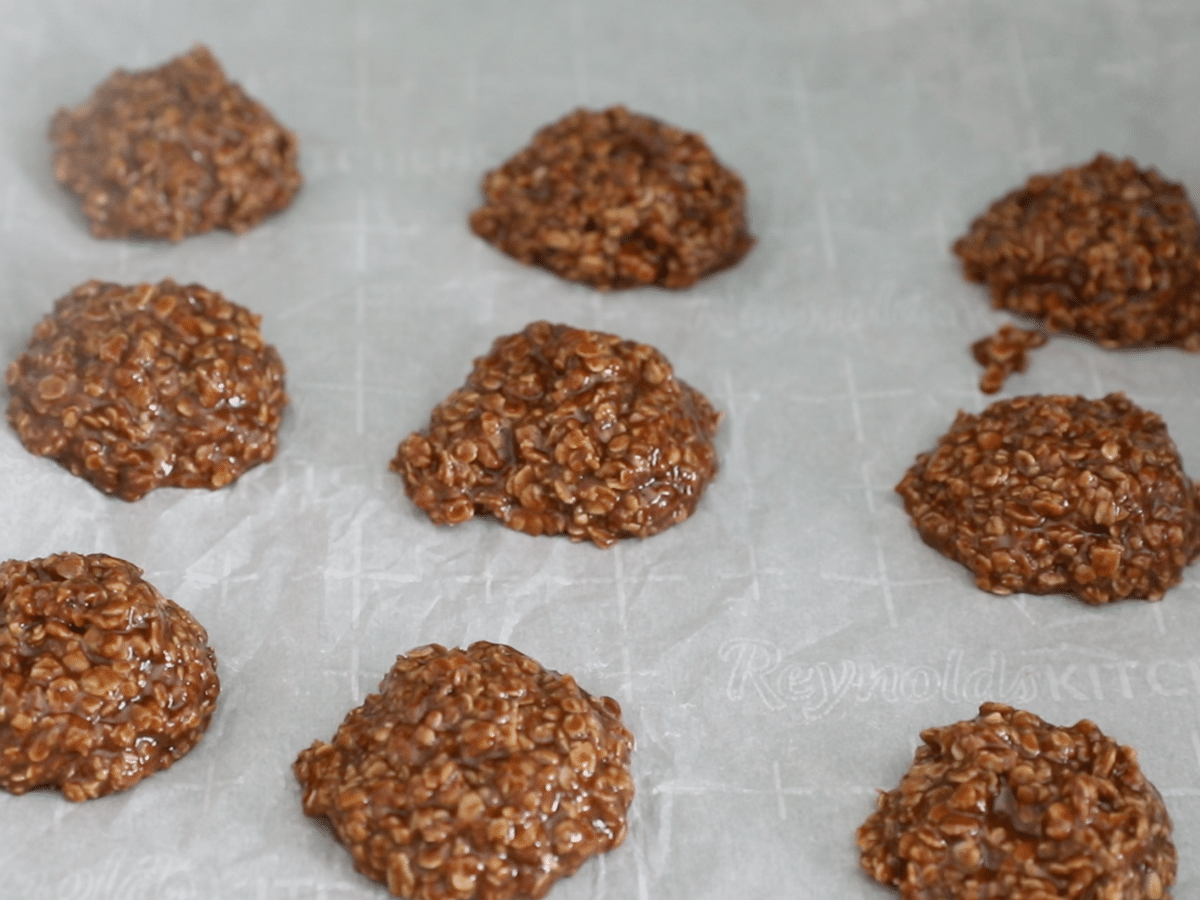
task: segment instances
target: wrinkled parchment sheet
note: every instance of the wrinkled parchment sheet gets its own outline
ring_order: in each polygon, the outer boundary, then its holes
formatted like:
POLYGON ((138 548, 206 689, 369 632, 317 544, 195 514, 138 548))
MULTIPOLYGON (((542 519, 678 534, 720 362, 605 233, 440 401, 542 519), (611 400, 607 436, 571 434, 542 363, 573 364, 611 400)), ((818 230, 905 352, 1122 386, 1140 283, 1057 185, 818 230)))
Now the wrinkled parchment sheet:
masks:
MULTIPOLYGON (((1087 161, 1099 150, 1131 156, 1200 193, 1200 5, 1190 0, 1059 2, 1044 0, 489 0, 208 2, 0 0, 0 351, 11 360, 55 299, 85 279, 197 281, 262 314, 264 333, 287 361, 290 401, 277 458, 221 492, 158 490, 134 505, 106 497, 0 431, 0 554, 27 559, 65 550, 123 556, 208 628, 224 689, 209 734, 187 758, 128 792, 76 806, 50 791, 0 799, 0 865, 6 897, 349 900, 383 897, 320 823, 303 816, 290 763, 314 739, 327 739, 402 653, 426 643, 505 642, 621 703, 636 740, 636 795, 626 844, 554 887, 551 898, 890 897, 860 871, 853 832, 908 766, 921 729, 973 716, 981 700, 1013 702, 1061 725, 1088 718, 1137 751, 1174 817, 1180 862, 1176 899, 1200 894, 1200 569, 1158 602, 1091 608, 1065 597, 992 597, 917 539, 892 489, 914 458, 947 429, 956 411, 985 406, 969 344, 1013 318, 990 309, 982 288, 963 282, 948 245, 989 202, 1033 174, 1087 161), (484 520, 438 529, 410 504, 387 461, 497 338, 543 318, 655 344, 726 415, 717 442, 723 468, 691 519, 663 535, 609 549, 521 535, 484 520), (756 248, 740 265, 679 294, 645 289, 606 296, 510 261, 467 231, 481 176, 570 109, 617 103, 698 132, 746 180, 756 248), (53 182, 46 128, 56 108, 80 103, 112 69, 154 66, 202 41, 231 74, 299 135, 305 186, 292 208, 240 238, 222 232, 172 244, 92 239, 74 199, 53 182)), ((1164 416, 1192 477, 1200 476, 1200 357, 1175 350, 1112 353, 1082 340, 1055 337, 1000 394, 1123 392, 1164 416)))

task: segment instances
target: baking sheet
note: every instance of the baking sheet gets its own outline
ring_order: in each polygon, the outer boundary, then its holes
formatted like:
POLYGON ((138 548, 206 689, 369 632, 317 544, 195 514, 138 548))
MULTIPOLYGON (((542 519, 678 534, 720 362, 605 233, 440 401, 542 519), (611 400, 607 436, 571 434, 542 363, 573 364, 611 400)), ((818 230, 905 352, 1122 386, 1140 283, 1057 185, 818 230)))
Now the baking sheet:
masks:
MULTIPOLYGON (((302 815, 290 762, 374 688, 397 654, 428 642, 504 641, 620 702, 637 739, 635 800, 627 843, 554 887, 553 898, 786 896, 886 898, 859 870, 853 831, 907 766, 921 728, 971 717, 982 699, 1008 700, 1063 725, 1087 716, 1136 749, 1176 820, 1180 898, 1200 895, 1200 670, 1197 571, 1162 601, 1093 609, 1066 598, 991 597, 915 537, 891 488, 960 410, 984 407, 968 344, 1007 320, 961 279, 947 245, 990 200, 1034 172, 1082 162, 1099 150, 1131 156, 1199 192, 1200 6, 1190 2, 998 0, 427 2, 209 2, 0 0, 0 352, 12 359, 53 300, 84 280, 196 280, 263 314, 263 331, 287 361, 291 402, 277 459, 217 493, 158 490, 134 505, 105 497, 0 431, 0 554, 23 559, 68 549, 124 556, 205 624, 218 655, 224 692, 209 734, 185 760, 126 793, 75 806, 52 792, 0 797, 0 856, 6 894, 31 898, 374 898, 386 891, 358 875, 325 828, 302 815), (408 502, 386 462, 496 338, 541 318, 618 333, 656 346, 727 414, 718 440, 723 469, 691 520, 652 539, 607 550, 521 535, 484 521, 436 529, 408 502), (467 232, 480 176, 569 109, 621 103, 705 135, 719 156, 746 178, 757 247, 743 263, 682 293, 642 290, 606 296, 511 262, 467 232), (213 234, 175 245, 91 239, 73 200, 53 183, 44 129, 55 108, 80 102, 111 69, 153 66, 205 41, 233 76, 299 135, 306 186, 293 207, 245 236, 213 234)), ((1165 417, 1192 476, 1200 474, 1200 357, 1172 350, 1116 353, 1063 337, 1052 341, 1002 393, 1123 391, 1165 417)))

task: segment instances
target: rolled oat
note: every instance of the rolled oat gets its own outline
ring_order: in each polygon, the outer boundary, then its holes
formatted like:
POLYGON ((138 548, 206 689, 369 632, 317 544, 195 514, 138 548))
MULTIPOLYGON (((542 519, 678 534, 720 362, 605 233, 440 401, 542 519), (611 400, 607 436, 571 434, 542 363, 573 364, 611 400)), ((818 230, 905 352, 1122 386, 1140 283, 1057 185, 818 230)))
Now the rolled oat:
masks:
POLYGON ((971 570, 980 589, 996 593, 1071 593, 1093 605, 1126 598, 1161 599, 1166 590, 1181 580, 1183 568, 1200 555, 1200 485, 1185 476, 1180 457, 1162 419, 1117 393, 1096 401, 1072 396, 1023 396, 994 403, 978 415, 961 412, 934 450, 921 454, 896 488, 923 541, 971 570))
POLYGON ((964 277, 988 285, 993 305, 1042 320, 1049 332, 1075 332, 1108 347, 1173 345, 1200 352, 1200 223, 1183 187, 1164 179, 1153 169, 1139 169, 1132 159, 1118 161, 1102 153, 1087 165, 1032 177, 1025 186, 996 201, 952 247, 962 261, 964 277))
POLYGON ((283 364, 276 350, 262 340, 258 316, 199 285, 179 285, 169 279, 156 284, 127 286, 90 280, 56 302, 54 311, 35 327, 27 350, 7 368, 6 381, 12 394, 7 416, 28 451, 51 458, 105 492, 131 501, 160 486, 219 488, 231 483, 245 471, 272 458, 286 397, 283 364))
POLYGON ((0 786, 17 795, 45 785, 59 788, 68 800, 80 801, 123 790, 178 760, 194 747, 208 727, 219 693, 215 655, 207 644, 207 633, 188 612, 160 594, 131 563, 101 554, 62 553, 41 559, 0 563, 0 786))
POLYGON ((220 228, 242 233, 288 205, 303 182, 297 166, 297 138, 228 78, 209 49, 199 46, 156 69, 132 73, 117 69, 82 106, 57 112, 51 121, 50 138, 54 145, 54 173, 59 182, 79 196, 96 237, 141 236, 174 240, 220 228))
POLYGON ((578 110, 537 132, 531 144, 483 179, 484 205, 470 216, 470 227, 478 235, 523 263, 542 266, 562 277, 605 290, 657 285, 667 288, 687 288, 703 276, 736 264, 754 244, 745 220, 745 187, 737 174, 721 165, 701 137, 617 106, 601 111, 578 110))
POLYGON ((303 808, 309 816, 327 817, 338 839, 350 850, 358 870, 407 900, 505 900, 515 897, 542 898, 557 879, 573 874, 587 858, 621 845, 626 833, 626 813, 635 791, 628 765, 634 739, 621 722, 619 705, 609 697, 592 698, 569 676, 549 671, 509 646, 477 642, 465 650, 429 645, 399 657, 379 689, 348 715, 330 744, 318 741, 300 754, 293 769, 303 789, 303 808))
POLYGON ((1136 752, 1104 735, 1094 723, 1084 720, 1069 728, 1050 725, 1033 714, 996 703, 984 703, 977 718, 923 731, 912 765, 896 789, 879 794, 877 809, 857 831, 862 866, 876 881, 898 888, 902 900, 1168 900, 1178 858, 1171 837, 1171 821, 1160 795, 1139 768, 1136 752))
POLYGON ((487 356, 477 358, 467 382, 433 410, 428 430, 410 435, 400 445, 390 467, 403 476, 408 496, 438 524, 460 524, 480 512, 492 515, 511 528, 533 535, 565 535, 607 547, 620 538, 651 536, 689 517, 718 467, 713 441, 720 417, 704 396, 674 376, 670 363, 653 347, 601 333, 536 321, 520 333, 498 338, 487 356))

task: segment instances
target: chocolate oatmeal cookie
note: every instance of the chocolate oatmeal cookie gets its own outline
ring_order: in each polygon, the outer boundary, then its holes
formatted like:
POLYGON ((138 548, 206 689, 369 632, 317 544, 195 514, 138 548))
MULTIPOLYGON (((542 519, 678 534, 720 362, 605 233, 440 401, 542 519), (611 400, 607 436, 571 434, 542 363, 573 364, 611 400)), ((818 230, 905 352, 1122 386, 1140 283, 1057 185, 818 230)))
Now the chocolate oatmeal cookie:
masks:
POLYGON ((140 236, 173 240, 223 227, 240 234, 289 204, 303 182, 297 166, 297 138, 274 119, 268 110, 228 79, 210 50, 198 45, 189 52, 155 69, 132 73, 117 69, 82 106, 58 111, 51 121, 50 138, 54 146, 54 173, 59 182, 80 197, 93 234, 98 237, 140 236))
POLYGON ((994 593, 1072 593, 1091 605, 1127 598, 1159 599, 1182 578, 1182 569, 1200 555, 1200 485, 1188 478, 1163 420, 1117 393, 1095 401, 1076 396, 1022 396, 992 404, 977 416, 962 411, 933 451, 921 454, 896 489, 924 542, 970 569, 979 588, 994 593))
POLYGON ((977 718, 925 731, 911 767, 896 789, 879 793, 878 808, 857 831, 862 867, 878 882, 898 888, 902 900, 1167 900, 1176 874, 1177 854, 1171 838, 1172 823, 1160 795, 1140 770, 1135 751, 1106 736, 1094 723, 1084 720, 1069 728, 1050 725, 1033 714, 996 703, 984 703, 977 718))
POLYGON ((1049 331, 1076 333, 1110 348, 1169 345, 1200 352, 1200 223, 1183 187, 1164 179, 1154 169, 1139 169, 1133 160, 1118 161, 1102 153, 1087 165, 1032 177, 1025 186, 996 201, 952 247, 962 262, 964 277, 988 285, 993 305, 1042 320, 1049 331))
POLYGON ((737 263, 754 244, 745 219, 745 187, 737 174, 721 165, 701 137, 617 106, 601 111, 578 110, 537 132, 531 144, 483 179, 484 205, 469 217, 473 232, 524 263, 542 266, 564 278, 607 290, 652 285, 675 289, 688 287, 704 276, 737 263))
POLYGON ((533 535, 565 535, 607 547, 620 538, 651 536, 689 517, 718 467, 713 441, 720 417, 704 396, 676 378, 669 361, 653 347, 601 333, 536 321, 520 333, 496 339, 489 355, 476 359, 468 381, 434 409, 428 429, 408 436, 400 445, 390 467, 403 476, 408 496, 438 524, 458 524, 484 512, 511 528, 533 535))
POLYGON ((429 645, 399 657, 379 689, 348 715, 330 744, 318 741, 299 755, 293 770, 303 789, 303 808, 309 816, 327 817, 337 838, 351 851, 357 869, 407 900, 540 898, 561 878, 573 874, 586 859, 621 845, 627 831, 626 813, 635 791, 628 766, 634 738, 622 724, 617 702, 588 695, 571 676, 551 672, 509 646, 478 642, 465 650, 429 645))
POLYGON ((199 285, 179 285, 168 279, 157 284, 121 285, 90 280, 56 302, 54 311, 35 326, 28 349, 7 368, 6 381, 12 394, 7 417, 29 452, 49 457, 104 492, 132 502, 159 486, 217 489, 229 484, 250 468, 272 459, 286 397, 283 364, 276 350, 261 339, 258 316, 199 285))
POLYGON ((208 645, 206 631, 188 612, 160 594, 133 564, 101 554, 64 553, 40 559, 0 563, 0 787, 18 795, 45 785, 59 788, 68 800, 80 801, 123 790, 178 761, 196 745, 209 725, 219 692, 215 655, 208 645))

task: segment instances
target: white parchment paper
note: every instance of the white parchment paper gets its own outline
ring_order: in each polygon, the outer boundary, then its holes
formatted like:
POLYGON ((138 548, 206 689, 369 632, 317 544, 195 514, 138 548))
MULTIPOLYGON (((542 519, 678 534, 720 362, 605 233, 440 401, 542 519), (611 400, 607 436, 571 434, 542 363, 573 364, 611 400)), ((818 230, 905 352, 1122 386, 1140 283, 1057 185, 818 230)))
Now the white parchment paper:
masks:
MULTIPOLYGON (((627 844, 553 888, 553 898, 889 897, 859 871, 853 831, 908 765, 920 729, 971 717, 982 699, 1008 700, 1063 725, 1087 717, 1137 750, 1174 816, 1180 864, 1176 898, 1200 897, 1200 581, 1195 570, 1162 601, 1093 609, 1067 598, 991 597, 916 538, 892 489, 914 457, 946 430, 957 409, 983 408, 968 344, 1008 320, 961 278, 947 246, 978 212, 1031 174, 1085 161, 1099 150, 1131 156, 1200 192, 1200 6, 1190 0, 590 0, 160 1, 0 0, 0 356, 11 360, 55 299, 83 280, 196 280, 255 310, 287 363, 291 398, 277 459, 217 493, 159 490, 134 505, 106 497, 0 431, 0 555, 25 559, 67 549, 126 557, 209 629, 224 690, 209 734, 185 760, 126 793, 75 806, 51 791, 0 799, 0 894, 25 898, 379 898, 386 891, 358 875, 327 830, 302 815, 290 763, 315 738, 327 739, 403 651, 430 642, 504 641, 620 702, 637 740, 635 801, 627 844), (524 536, 485 521, 437 529, 409 503, 387 461, 496 338, 543 317, 653 343, 726 414, 719 441, 723 469, 691 521, 654 538, 609 550, 524 536), (746 178, 757 247, 741 265, 681 293, 646 290, 605 296, 509 261, 466 230, 481 174, 519 148, 536 129, 576 107, 621 103, 705 135, 719 156, 746 178), (214 233, 176 245, 91 239, 75 202, 53 182, 45 130, 55 108, 81 102, 112 69, 153 66, 201 41, 300 138, 306 186, 292 208, 243 237, 214 233)), ((1165 417, 1192 476, 1200 474, 1200 357, 1173 350, 1119 353, 1055 338, 1003 392, 1126 393, 1165 417)))

